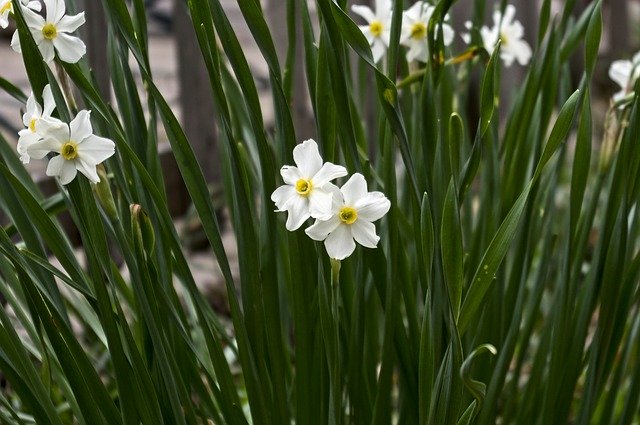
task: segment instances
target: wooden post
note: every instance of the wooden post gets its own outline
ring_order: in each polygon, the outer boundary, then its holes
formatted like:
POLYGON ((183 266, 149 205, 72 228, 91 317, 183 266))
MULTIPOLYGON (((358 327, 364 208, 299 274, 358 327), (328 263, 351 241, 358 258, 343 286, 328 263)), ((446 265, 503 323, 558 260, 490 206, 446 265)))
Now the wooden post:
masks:
POLYGON ((616 55, 620 55, 620 57, 629 52, 629 19, 628 0, 608 0, 609 18, 608 30, 610 39, 610 51, 616 52, 616 55))
POLYGON ((213 99, 209 89, 210 85, 208 74, 184 1, 176 0, 174 4, 174 32, 177 45, 178 75, 180 94, 180 103, 182 110, 182 124, 206 179, 210 183, 220 183, 221 175, 213 99))
POLYGON ((107 55, 107 24, 104 11, 102 7, 101 2, 93 0, 83 0, 86 22, 81 28, 87 48, 87 52, 89 63, 97 81, 100 93, 104 99, 108 102, 111 96, 110 79, 107 55))
MULTIPOLYGON (((292 93, 291 103, 292 117, 298 141, 314 137, 315 133, 315 120, 310 108, 310 102, 304 62, 304 37, 302 27, 300 23, 300 6, 296 6, 296 38, 292 93)), ((278 51, 279 60, 284 69, 289 44, 287 23, 287 0, 268 0, 266 7, 267 18, 272 24, 274 42, 278 51)))

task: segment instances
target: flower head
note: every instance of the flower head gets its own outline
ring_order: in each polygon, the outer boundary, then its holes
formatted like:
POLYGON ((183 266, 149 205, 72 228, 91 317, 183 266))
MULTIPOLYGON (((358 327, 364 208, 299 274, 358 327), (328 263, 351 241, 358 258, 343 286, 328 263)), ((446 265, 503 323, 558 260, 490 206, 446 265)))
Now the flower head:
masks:
POLYGON ((26 111, 23 115, 23 123, 26 128, 19 132, 19 138, 17 146, 17 150, 20 155, 21 161, 26 164, 30 162, 30 157, 27 152, 28 146, 40 140, 41 137, 36 130, 36 126, 40 120, 50 118, 52 113, 56 106, 53 97, 50 85, 46 85, 43 91, 42 97, 44 103, 43 108, 37 101, 33 93, 29 97, 26 104, 26 111))
POLYGON ((50 176, 59 176, 61 184, 65 185, 72 181, 80 170, 91 182, 96 183, 100 181, 96 169, 97 165, 113 155, 115 151, 115 143, 108 139, 94 135, 90 119, 90 111, 83 110, 73 119, 69 125, 58 120, 50 119, 40 119, 36 126, 36 130, 42 139, 28 146, 26 150, 28 155, 36 159, 41 159, 51 152, 60 154, 50 159, 46 172, 50 176))
POLYGON ((371 47, 373 56, 374 62, 378 62, 385 53, 389 45, 390 39, 391 22, 392 14, 391 0, 376 0, 376 8, 375 12, 367 6, 361 5, 352 5, 352 11, 364 18, 368 25, 358 26, 365 36, 371 47))
POLYGON ((308 236, 315 240, 324 242, 328 255, 332 258, 339 260, 345 259, 352 254, 356 246, 355 242, 369 248, 375 248, 379 240, 373 222, 383 217, 390 210, 390 201, 380 192, 368 192, 367 184, 362 174, 356 173, 340 188, 328 183, 328 187, 333 193, 332 214, 330 218, 325 220, 319 219, 311 226, 305 230, 308 236))
MULTIPOLYGON (((66 10, 64 0, 44 0, 47 15, 43 17, 27 8, 23 9, 26 22, 46 63, 53 61, 56 52, 62 62, 73 63, 78 62, 86 52, 86 46, 81 39, 70 34, 79 28, 85 21, 84 12, 72 16, 66 15, 66 10)), ((21 52, 18 30, 13 35, 11 43, 12 48, 17 52, 21 52)))
POLYGON ((277 188, 271 196, 279 212, 288 211, 288 216, 286 224, 286 228, 291 231, 298 229, 308 218, 327 218, 331 215, 332 197, 331 192, 327 191, 324 186, 331 180, 347 175, 347 169, 329 162, 324 163, 319 153, 318 146, 315 141, 310 139, 296 146, 293 151, 294 160, 297 166, 283 166, 280 171, 285 184, 277 188))
MULTIPOLYGON (((13 5, 12 0, 0 0, 0 28, 7 28, 8 26, 10 13, 13 13, 13 5)), ((29 8, 33 10, 40 11, 41 9, 41 5, 39 1, 20 0, 22 4, 29 8)))
POLYGON ((609 77, 622 88, 621 90, 614 94, 613 99, 616 102, 620 100, 633 90, 636 81, 640 75, 640 51, 633 56, 632 60, 617 60, 612 63, 609 69, 609 77))
MULTIPOLYGON (((532 50, 528 43, 523 39, 524 33, 524 29, 521 23, 514 19, 516 8, 512 5, 507 5, 504 14, 497 10, 493 14, 494 27, 490 28, 485 26, 480 29, 480 33, 484 47, 490 55, 492 54, 498 42, 501 41, 500 56, 508 68, 515 60, 521 65, 526 65, 530 61, 532 54, 532 50)), ((470 36, 463 36, 466 42, 470 42, 470 36)), ((471 23, 466 23, 469 29, 471 23)))
MULTIPOLYGON (((428 51, 427 30, 429 21, 436 7, 427 4, 423 1, 419 1, 403 13, 403 21, 400 42, 409 48, 407 52, 407 61, 411 61, 418 60, 425 63, 428 59, 428 51)), ((445 45, 450 45, 454 38, 454 31, 446 22, 442 27, 445 45)))

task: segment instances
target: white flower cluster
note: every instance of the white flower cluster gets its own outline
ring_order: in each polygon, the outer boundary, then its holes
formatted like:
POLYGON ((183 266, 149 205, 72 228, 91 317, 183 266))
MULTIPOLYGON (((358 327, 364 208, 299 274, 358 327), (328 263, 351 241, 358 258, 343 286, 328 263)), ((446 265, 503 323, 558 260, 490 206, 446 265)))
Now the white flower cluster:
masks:
POLYGON ((629 93, 633 92, 635 83, 640 76, 640 52, 638 52, 633 56, 632 60, 619 60, 612 62, 612 63, 609 69, 609 75, 612 80, 620 86, 621 90, 614 94, 613 99, 615 103, 625 98, 629 93))
POLYGON ((352 254, 356 246, 355 242, 369 248, 375 248, 379 240, 373 222, 383 217, 390 210, 390 201, 380 192, 369 192, 363 174, 355 173, 340 189, 329 181, 348 175, 346 168, 328 162, 324 163, 319 153, 318 146, 314 140, 307 140, 293 148, 293 155, 296 166, 283 166, 280 171, 285 184, 277 188, 271 196, 279 212, 288 211, 286 228, 291 231, 298 229, 310 218, 316 219, 315 223, 304 231, 307 235, 318 242, 323 240, 329 257, 339 260, 345 259, 352 254))
MULTIPOLYGON (((74 179, 79 171, 94 183, 100 182, 96 166, 116 153, 114 141, 94 135, 90 119, 90 111, 83 110, 68 124, 52 116, 56 106, 50 85, 46 85, 42 94, 43 105, 39 104, 32 92, 28 99, 23 119, 24 129, 20 131, 17 149, 21 161, 26 164, 32 159, 41 159, 51 154, 58 154, 51 157, 46 171, 46 175, 59 177, 61 184, 66 185, 74 179)), ((57 54, 59 60, 70 63, 77 63, 86 54, 86 47, 82 40, 69 34, 79 28, 85 21, 84 12, 74 15, 67 15, 64 0, 44 0, 44 16, 38 13, 42 8, 41 1, 17 0, 0 0, 0 27, 4 28, 8 27, 8 19, 16 3, 20 7, 30 31, 46 63, 51 63, 57 54)), ((15 51, 21 52, 19 33, 15 31, 11 44, 15 51)))
MULTIPOLYGON (((419 1, 403 13, 400 43, 408 48, 407 55, 407 61, 417 60, 423 62, 428 60, 427 30, 429 21, 435 8, 424 1, 419 1)), ((392 0, 376 0, 375 7, 375 12, 367 6, 357 5, 352 6, 353 12, 364 18, 368 25, 358 26, 371 45, 374 62, 378 62, 384 55, 389 46, 392 14, 392 0)), ((455 32, 446 22, 442 27, 445 45, 450 45, 454 38, 455 32)))
POLYGON ((110 157, 115 153, 115 143, 108 139, 94 135, 90 119, 90 111, 84 110, 80 111, 72 121, 68 124, 51 116, 55 106, 50 86, 48 84, 43 91, 43 107, 38 103, 32 93, 27 102, 27 109, 23 117, 23 122, 26 128, 20 131, 17 149, 23 163, 29 163, 31 159, 41 159, 51 153, 59 154, 50 159, 46 172, 47 175, 60 177, 60 184, 66 185, 74 179, 79 171, 94 183, 98 183, 100 179, 96 170, 96 166, 110 157))
MULTIPOLYGON (((507 5, 505 9, 504 14, 497 10, 493 14, 493 20, 494 24, 491 28, 484 26, 480 29, 480 32, 485 50, 490 54, 492 54, 498 42, 501 41, 500 52, 500 56, 507 67, 511 66, 515 60, 523 66, 529 63, 532 56, 532 50, 528 43, 523 39, 524 35, 524 29, 521 23, 514 19, 516 11, 514 5, 507 5)), ((467 28, 471 28, 471 23, 466 23, 467 28)), ((466 34, 464 37, 467 41, 469 39, 466 34)))
MULTIPOLYGON (((525 65, 531 60, 532 50, 528 43, 523 39, 524 29, 521 23, 514 19, 516 11, 514 5, 507 5, 504 14, 496 10, 493 15, 494 26, 490 28, 486 26, 482 27, 480 31, 484 48, 491 54, 500 40, 501 48, 500 56, 506 66, 510 66, 515 60, 521 65, 525 65)), ((429 21, 436 7, 423 1, 418 1, 403 13, 400 43, 407 48, 406 59, 410 62, 415 60, 423 62, 428 61, 428 52, 427 31, 429 21)), ((374 61, 378 62, 384 55, 389 46, 392 16, 392 0, 376 0, 375 11, 366 6, 358 5, 352 6, 352 11, 366 20, 367 24, 359 27, 369 42, 372 50, 374 61)), ((442 28, 445 46, 449 46, 453 42, 455 34, 453 29, 445 22, 442 28)), ((466 44, 471 42, 470 34, 461 34, 466 44)), ((466 27, 470 30, 473 24, 466 22, 466 27)))
MULTIPOLYGON (((57 53, 59 59, 64 62, 76 63, 86 54, 86 46, 81 39, 70 34, 78 29, 85 21, 84 12, 74 15, 67 15, 64 0, 43 0, 45 11, 44 17, 38 13, 42 10, 40 1, 18 0, 0 0, 0 27, 4 28, 8 27, 8 18, 16 2, 20 6, 26 22, 33 37, 43 57, 44 61, 48 63, 53 61, 57 53)), ((12 48, 17 52, 21 52, 19 34, 16 29, 11 42, 12 48)))

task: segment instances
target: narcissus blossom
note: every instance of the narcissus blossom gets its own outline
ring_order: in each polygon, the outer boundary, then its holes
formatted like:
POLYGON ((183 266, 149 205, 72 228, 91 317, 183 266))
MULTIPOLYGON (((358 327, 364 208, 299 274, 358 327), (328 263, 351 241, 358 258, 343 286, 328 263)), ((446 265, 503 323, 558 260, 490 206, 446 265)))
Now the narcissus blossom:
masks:
MULTIPOLYGON (((8 26, 10 13, 13 13, 13 5, 12 0, 0 0, 0 28, 7 28, 8 26)), ((22 4, 31 9, 37 11, 41 11, 41 5, 39 1, 20 0, 22 4)))
POLYGON ((296 146, 293 151, 294 160, 297 166, 283 166, 280 171, 285 184, 277 188, 271 196, 279 212, 288 211, 286 228, 291 231, 298 229, 308 218, 328 218, 331 214, 331 193, 323 187, 330 181, 347 175, 347 169, 329 162, 324 163, 319 153, 318 146, 315 141, 310 139, 296 146))
POLYGON ((352 254, 356 246, 355 242, 369 248, 375 248, 379 240, 373 222, 383 217, 390 210, 390 201, 380 192, 368 192, 367 184, 362 174, 356 173, 340 188, 332 184, 327 185, 333 194, 332 215, 328 220, 318 220, 311 226, 305 230, 308 236, 317 241, 323 241, 329 257, 339 260, 345 259, 352 254))
MULTIPOLYGON (((528 64, 532 56, 532 50, 529 44, 523 39, 524 33, 524 29, 521 23, 514 19, 516 11, 514 5, 507 5, 503 15, 499 10, 494 11, 493 16, 494 26, 491 28, 485 26, 480 29, 480 34, 482 38, 484 47, 490 54, 492 54, 498 42, 501 41, 500 52, 500 56, 507 67, 511 66, 515 60, 521 65, 528 64)), ((470 38, 468 35, 462 35, 466 42, 469 42, 470 38)), ((466 23, 467 28, 471 27, 471 23, 466 23)))
MULTIPOLYGON (((47 63, 53 61, 56 52, 60 60, 69 63, 76 63, 86 54, 86 46, 81 39, 70 34, 79 28, 85 21, 84 12, 71 16, 66 14, 66 10, 64 0, 44 0, 47 15, 43 17, 27 8, 23 9, 26 22, 43 57, 47 63)), ((17 30, 13 35, 11 46, 16 52, 21 52, 20 40, 17 30)))
POLYGON ((633 56, 632 60, 617 60, 612 63, 609 69, 609 75, 611 79, 621 87, 621 90, 614 94, 613 99, 615 101, 619 101, 629 93, 633 91, 636 80, 640 77, 640 51, 633 56))
POLYGON ((392 11, 392 5, 390 0, 376 0, 375 5, 375 13, 370 7, 362 5, 352 5, 352 11, 365 19, 368 25, 359 26, 369 43, 371 47, 374 61, 377 62, 383 57, 389 45, 390 38, 392 11))
POLYGON ((115 143, 108 139, 94 135, 90 119, 90 111, 83 110, 68 124, 58 120, 42 119, 37 124, 36 129, 42 140, 27 146, 27 152, 32 158, 41 159, 51 152, 60 154, 50 159, 46 172, 47 176, 59 176, 61 184, 65 185, 71 182, 76 176, 78 170, 92 182, 97 184, 100 180, 96 170, 97 165, 113 155, 115 151, 115 143))
MULTIPOLYGON (((403 13, 402 29, 400 43, 409 48, 407 52, 407 61, 411 61, 418 60, 422 62, 427 62, 428 58, 428 51, 427 30, 429 21, 435 9, 435 7, 420 0, 403 13)), ((444 44, 448 46, 452 43, 455 34, 453 29, 446 23, 442 26, 444 40, 444 44)))
POLYGON ((29 97, 26 104, 26 111, 23 115, 23 123, 26 128, 19 132, 19 138, 17 146, 17 150, 20 155, 21 161, 26 164, 30 162, 30 158, 27 152, 28 146, 40 140, 41 136, 36 132, 36 126, 41 119, 50 118, 52 113, 56 106, 53 97, 50 85, 46 85, 43 91, 42 97, 44 103, 43 108, 37 101, 33 93, 29 97))

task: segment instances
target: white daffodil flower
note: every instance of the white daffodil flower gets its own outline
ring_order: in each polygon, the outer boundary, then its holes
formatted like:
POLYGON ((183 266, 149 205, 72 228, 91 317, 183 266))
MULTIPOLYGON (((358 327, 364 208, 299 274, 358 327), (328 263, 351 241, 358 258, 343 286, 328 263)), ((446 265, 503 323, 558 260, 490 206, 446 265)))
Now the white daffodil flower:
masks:
MULTIPOLYGON (((490 55, 492 54, 498 42, 501 41, 500 54, 501 58, 507 67, 511 66, 515 60, 521 65, 528 64, 532 56, 532 50, 529 44, 523 39, 524 33, 524 29, 521 23, 514 18, 517 9, 512 5, 507 5, 503 15, 499 10, 494 11, 493 16, 494 25, 491 29, 485 26, 480 29, 480 34, 482 38, 484 47, 490 55)), ((470 41, 470 36, 467 34, 462 37, 468 44, 470 41)), ((465 23, 467 28, 471 27, 471 23, 465 23)))
POLYGON ((622 89, 613 95, 613 100, 617 102, 623 98, 629 93, 633 91, 636 81, 640 76, 640 51, 633 56, 632 60, 617 60, 612 63, 609 69, 609 77, 622 88, 622 89))
POLYGON ((286 224, 286 229, 292 231, 297 229, 309 218, 329 218, 331 214, 332 200, 332 194, 323 187, 330 181, 347 175, 347 169, 329 162, 324 163, 319 153, 318 146, 314 140, 310 139, 296 146, 293 151, 294 160, 297 166, 283 166, 280 171, 285 184, 277 188, 271 195, 271 199, 275 204, 278 212, 288 211, 288 216, 286 224))
MULTIPOLYGON (((406 56, 408 63, 417 60, 423 62, 428 62, 428 49, 427 30, 429 21, 435 9, 435 7, 420 0, 403 13, 403 20, 400 43, 409 48, 406 56)), ((443 32, 444 43, 447 47, 452 43, 455 35, 454 31, 448 24, 444 23, 442 28, 443 32)))
POLYGON ((392 11, 392 5, 390 0, 376 0, 375 5, 375 12, 367 6, 361 5, 352 5, 352 11, 365 19, 368 25, 358 26, 371 46, 374 62, 378 62, 384 55, 389 45, 390 38, 392 11))
POLYGON ((97 184, 100 180, 96 170, 97 165, 113 155, 115 151, 115 143, 108 139, 94 135, 90 119, 90 111, 83 110, 73 119, 69 125, 58 120, 46 119, 39 120, 36 126, 36 130, 43 139, 28 146, 26 151, 30 157, 37 159, 43 158, 51 152, 59 153, 58 155, 50 159, 46 172, 47 176, 58 176, 62 185, 70 183, 76 176, 78 170, 92 182, 97 184))
MULTIPOLYGON (((9 23, 9 17, 10 13, 13 13, 13 9, 12 0, 0 0, 0 28, 7 28, 9 23)), ((20 0, 22 4, 31 9, 37 11, 41 11, 41 5, 39 1, 20 0)))
POLYGON ((332 184, 326 185, 333 193, 332 217, 327 220, 318 220, 311 226, 305 230, 308 236, 317 241, 324 241, 327 252, 330 257, 339 260, 343 260, 352 254, 356 246, 355 242, 369 248, 376 248, 379 240, 373 222, 383 217, 389 210, 391 205, 389 200, 380 192, 368 192, 367 184, 362 174, 356 173, 340 188, 332 184))
MULTIPOLYGON (((45 62, 49 63, 53 60, 56 52, 62 62, 77 63, 86 53, 86 46, 81 39, 70 34, 79 28, 85 21, 84 12, 72 16, 66 15, 66 10, 64 0, 44 0, 47 15, 43 17, 27 8, 23 9, 25 19, 45 62)), ((17 52, 21 52, 18 30, 13 35, 11 43, 12 48, 17 52)))
POLYGON ((42 108, 32 92, 26 103, 26 111, 23 115, 23 123, 26 128, 18 132, 19 138, 17 146, 17 150, 20 155, 20 160, 25 164, 30 163, 30 157, 27 152, 28 146, 40 140, 41 136, 37 133, 36 128, 37 123, 42 119, 51 118, 51 114, 56 106, 53 97, 50 85, 45 85, 42 96, 44 104, 42 108))

